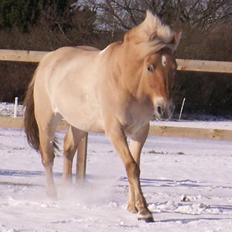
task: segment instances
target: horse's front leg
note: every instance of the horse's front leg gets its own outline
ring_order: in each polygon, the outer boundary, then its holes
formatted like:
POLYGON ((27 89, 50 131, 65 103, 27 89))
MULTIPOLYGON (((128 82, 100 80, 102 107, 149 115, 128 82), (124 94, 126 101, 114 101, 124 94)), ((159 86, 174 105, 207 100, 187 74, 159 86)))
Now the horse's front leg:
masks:
POLYGON ((138 219, 147 221, 148 222, 153 221, 153 217, 151 213, 147 207, 147 204, 142 192, 139 179, 140 173, 139 166, 134 159, 129 149, 127 142, 126 137, 120 125, 116 124, 112 125, 112 122, 110 128, 110 129, 106 131, 112 142, 116 150, 120 155, 122 159, 125 166, 128 178, 129 184, 129 186, 131 190, 134 194, 134 198, 135 206, 138 211, 138 219))
MULTIPOLYGON (((142 149, 147 137, 149 130, 149 124, 146 125, 138 131, 137 132, 130 135, 131 140, 129 145, 130 151, 134 159, 138 166, 139 168, 140 166, 140 158, 142 149)), ((138 211, 135 204, 135 194, 132 188, 129 187, 128 206, 127 208, 129 212, 133 213, 137 213, 138 211)))

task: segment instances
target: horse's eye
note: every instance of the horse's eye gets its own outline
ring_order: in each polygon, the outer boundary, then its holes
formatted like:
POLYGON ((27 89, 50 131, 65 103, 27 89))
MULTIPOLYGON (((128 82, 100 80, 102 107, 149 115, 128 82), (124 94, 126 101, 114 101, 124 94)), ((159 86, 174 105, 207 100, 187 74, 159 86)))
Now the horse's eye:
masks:
POLYGON ((154 72, 155 68, 154 64, 149 64, 147 68, 148 71, 150 72, 154 72))
POLYGON ((165 55, 162 55, 161 59, 162 63, 162 65, 164 68, 167 64, 167 59, 165 55))

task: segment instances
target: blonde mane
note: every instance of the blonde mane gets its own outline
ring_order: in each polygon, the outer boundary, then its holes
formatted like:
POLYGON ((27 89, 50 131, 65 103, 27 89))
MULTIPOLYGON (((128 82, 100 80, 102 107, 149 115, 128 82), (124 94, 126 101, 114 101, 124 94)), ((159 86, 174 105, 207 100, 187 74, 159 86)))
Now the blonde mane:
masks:
POLYGON ((175 33, 169 26, 162 23, 160 19, 157 15, 154 15, 148 10, 147 9, 146 16, 143 22, 136 27, 133 28, 126 33, 124 37, 124 40, 130 41, 134 41, 136 43, 140 43, 152 41, 156 41, 163 44, 163 46, 168 46, 172 44, 175 38, 175 33))

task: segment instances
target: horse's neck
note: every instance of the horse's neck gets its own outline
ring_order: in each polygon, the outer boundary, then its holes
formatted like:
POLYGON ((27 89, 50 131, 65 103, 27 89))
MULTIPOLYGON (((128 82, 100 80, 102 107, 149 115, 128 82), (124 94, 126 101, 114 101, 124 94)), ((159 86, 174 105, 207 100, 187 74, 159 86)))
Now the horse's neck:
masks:
POLYGON ((123 44, 120 44, 115 51, 116 52, 112 52, 112 63, 110 68, 111 74, 112 72, 111 78, 113 78, 115 83, 117 84, 117 88, 126 92, 126 94, 133 96, 133 98, 137 98, 141 100, 143 97, 143 88, 142 69, 143 65, 139 59, 136 59, 135 54, 130 48, 125 48, 123 44))

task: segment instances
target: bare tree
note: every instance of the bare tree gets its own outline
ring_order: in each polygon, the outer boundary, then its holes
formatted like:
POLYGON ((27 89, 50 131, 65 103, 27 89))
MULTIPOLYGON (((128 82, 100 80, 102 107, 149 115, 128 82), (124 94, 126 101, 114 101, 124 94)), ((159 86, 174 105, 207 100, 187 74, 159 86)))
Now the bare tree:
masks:
POLYGON ((207 30, 216 23, 221 22, 230 21, 232 17, 232 0, 142 0, 100 0, 98 1, 90 0, 85 1, 97 10, 98 14, 98 20, 97 24, 108 30, 127 30, 141 21, 144 16, 145 9, 149 9, 161 17, 165 21, 170 24, 194 28, 197 28, 203 31, 207 30))

